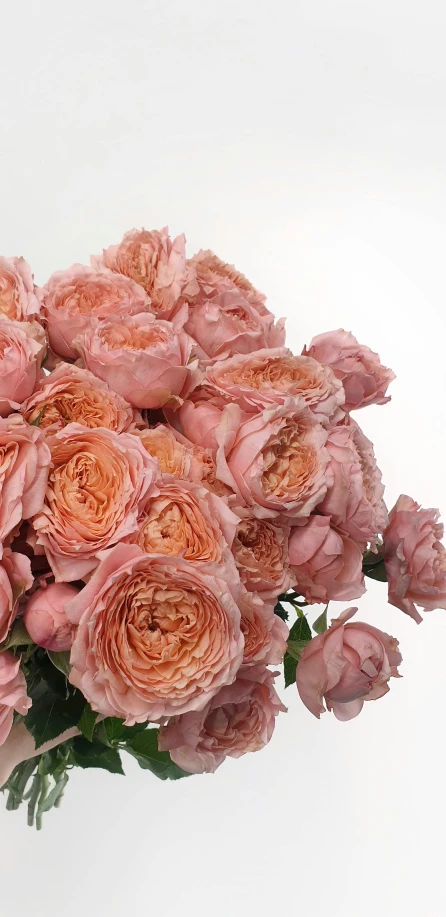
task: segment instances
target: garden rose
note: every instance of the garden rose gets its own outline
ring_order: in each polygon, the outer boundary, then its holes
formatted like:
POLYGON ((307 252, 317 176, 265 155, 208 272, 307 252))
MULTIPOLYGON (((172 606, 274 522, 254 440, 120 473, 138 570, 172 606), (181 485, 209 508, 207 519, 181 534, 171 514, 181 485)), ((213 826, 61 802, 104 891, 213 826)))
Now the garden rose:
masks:
POLYGON ((19 408, 21 403, 31 394, 41 373, 41 364, 46 352, 46 344, 41 327, 28 322, 19 322, 0 318, 0 415, 5 417, 19 408))
POLYGON ((258 594, 243 590, 240 603, 241 621, 241 629, 244 636, 245 644, 243 662, 245 666, 260 663, 267 665, 276 665, 281 664, 286 650, 289 631, 287 625, 274 612, 274 603, 264 603, 258 594))
POLYGON ((126 431, 133 421, 134 411, 125 399, 114 391, 104 382, 87 370, 74 365, 61 362, 49 376, 45 376, 36 387, 33 394, 22 404, 21 411, 28 423, 36 423, 48 433, 55 433, 73 421, 89 428, 103 427, 119 432, 126 431))
POLYGON ((305 520, 300 521, 293 529, 289 544, 289 558, 299 593, 303 595, 307 602, 347 601, 358 598, 365 593, 364 578, 362 572, 362 549, 344 533, 331 526, 330 517, 314 515, 305 520))
POLYGON ((41 432, 35 427, 28 425, 19 414, 14 414, 5 419, 0 419, 0 554, 5 540, 20 524, 23 519, 28 519, 41 510, 43 505, 51 457, 50 452, 41 432))
POLYGON ((91 326, 77 341, 77 345, 87 368, 106 382, 137 408, 157 409, 169 405, 178 405, 195 387, 200 377, 197 371, 197 361, 189 362, 193 343, 188 335, 169 322, 156 320, 152 314, 142 313, 138 315, 105 320, 91 326))
POLYGON ((287 591, 294 584, 294 577, 290 569, 288 553, 289 526, 258 518, 247 511, 239 510, 241 516, 233 545, 233 552, 242 582, 248 591, 258 593, 264 600, 275 599, 278 595, 287 591))
POLYGON ((298 691, 303 702, 317 718, 325 711, 323 704, 324 698, 328 710, 333 710, 337 719, 346 721, 353 718, 361 712, 365 700, 377 700, 389 691, 388 683, 391 677, 400 677, 397 668, 402 661, 396 639, 370 625, 361 622, 347 623, 356 612, 357 608, 349 608, 333 621, 329 629, 315 638, 305 647, 297 667, 296 680, 298 691))
POLYGON ((92 256, 92 263, 98 267, 102 265, 129 277, 144 289, 151 299, 153 309, 159 318, 170 318, 176 310, 181 291, 186 279, 185 236, 180 234, 172 241, 167 228, 159 230, 131 230, 125 234, 121 243, 104 250, 102 256, 92 256))
POLYGON ((282 319, 275 325, 273 315, 266 310, 261 315, 239 292, 228 292, 219 294, 212 299, 194 307, 190 310, 185 329, 198 344, 197 354, 205 364, 213 360, 225 359, 237 353, 247 354, 260 349, 282 347, 285 339, 284 324, 282 319))
POLYGON ((276 715, 286 710, 274 688, 274 677, 279 673, 273 673, 262 665, 248 667, 243 666, 233 684, 223 687, 201 712, 192 712, 172 718, 165 726, 161 727, 159 735, 159 750, 168 750, 173 761, 184 770, 190 773, 213 773, 227 757, 237 758, 246 753, 258 751, 270 741, 274 730, 276 715))
POLYGON ((212 400, 201 399, 199 396, 195 402, 193 396, 180 407, 178 415, 182 428, 187 438, 196 445, 204 449, 209 449, 215 451, 217 448, 217 442, 215 436, 216 429, 222 418, 223 406, 215 404, 212 400))
POLYGON ((219 446, 217 457, 217 475, 225 483, 233 488, 251 509, 252 513, 260 518, 282 517, 291 521, 309 515, 325 495, 328 483, 331 479, 328 465, 329 457, 324 445, 327 437, 326 431, 316 422, 308 407, 293 413, 288 405, 280 406, 240 422, 238 430, 234 437, 234 418, 238 408, 234 405, 226 407, 215 433, 219 446))
POLYGON ((150 301, 143 289, 127 277, 106 270, 98 271, 80 264, 75 264, 70 268, 53 274, 42 291, 42 314, 46 318, 48 335, 51 347, 54 352, 65 359, 75 360, 78 355, 73 346, 73 339, 88 329, 93 318, 100 319, 114 315, 127 315, 150 309, 150 301))
POLYGON ((118 434, 106 429, 90 430, 77 424, 71 424, 46 440, 51 450, 52 465, 43 508, 32 520, 37 543, 44 548, 57 582, 82 579, 95 568, 98 562, 98 553, 137 530, 137 520, 144 504, 159 475, 157 464, 147 453, 138 437, 125 433, 118 434))
POLYGON ((353 335, 349 332, 340 329, 336 331, 321 334, 312 339, 309 348, 304 350, 305 355, 313 357, 321 363, 330 367, 337 378, 341 380, 345 391, 345 409, 349 411, 372 404, 385 404, 390 400, 390 396, 386 396, 387 389, 390 383, 395 377, 393 371, 383 366, 378 355, 365 345, 361 345, 353 335))
POLYGON ((372 443, 352 419, 347 419, 344 423, 331 428, 327 437, 326 447, 330 456, 330 468, 333 475, 333 481, 324 499, 318 506, 318 512, 330 516, 333 525, 339 527, 364 547, 368 541, 375 541, 377 536, 383 532, 387 524, 387 511, 383 498, 384 490, 381 473, 377 466, 372 443))
POLYGON ((26 261, 21 257, 6 258, 0 255, 0 315, 14 321, 28 321, 38 314, 40 310, 39 300, 36 295, 32 272, 26 261))
POLYGON ((255 288, 247 278, 232 265, 226 263, 219 258, 211 250, 201 250, 187 261, 188 277, 188 282, 183 291, 183 297, 193 307, 203 304, 217 295, 226 292, 240 293, 260 314, 269 314, 265 306, 266 297, 255 288))
POLYGON ((220 687, 233 681, 243 658, 243 638, 240 628, 240 614, 228 587, 223 580, 205 574, 194 565, 180 558, 144 554, 137 545, 119 544, 110 551, 104 552, 101 563, 87 585, 66 608, 68 617, 77 628, 76 637, 71 650, 71 683, 80 689, 93 708, 103 715, 124 718, 127 725, 203 708, 220 687))
POLYGON ((172 475, 176 477, 188 479, 192 463, 193 450, 192 445, 188 446, 177 438, 176 433, 167 425, 159 423, 156 427, 135 431, 147 452, 157 460, 161 472, 172 475))
POLYGON ((18 602, 23 593, 32 587, 34 579, 31 570, 31 563, 28 557, 20 553, 12 552, 9 547, 5 547, 0 565, 0 643, 6 639, 12 624, 16 617, 18 609, 18 602))
POLYGON ((329 368, 306 356, 295 356, 285 347, 273 349, 264 349, 248 355, 239 354, 226 360, 216 362, 207 369, 203 384, 212 394, 221 396, 225 402, 236 402, 245 413, 257 413, 265 408, 283 404, 291 397, 296 398, 296 405, 307 404, 320 422, 324 422, 343 414, 338 410, 344 401, 344 392, 342 384, 334 375, 329 368))
POLYGON ((423 619, 415 606, 418 605, 426 611, 438 608, 446 608, 446 550, 440 540, 444 534, 444 527, 439 521, 439 511, 434 509, 424 509, 411 498, 402 494, 389 515, 389 524, 384 533, 384 558, 387 575, 389 592, 389 602, 408 614, 419 624, 423 619))
POLYGON ((24 717, 31 706, 31 700, 27 695, 27 689, 25 677, 20 668, 20 658, 16 657, 9 651, 0 654, 0 746, 4 744, 9 734, 13 724, 14 710, 24 717))
POLYGON ((66 604, 74 599, 80 590, 66 583, 52 583, 38 590, 29 598, 24 615, 24 622, 29 635, 37 645, 54 652, 64 652, 70 650, 73 640, 73 628, 66 616, 64 609, 66 604))

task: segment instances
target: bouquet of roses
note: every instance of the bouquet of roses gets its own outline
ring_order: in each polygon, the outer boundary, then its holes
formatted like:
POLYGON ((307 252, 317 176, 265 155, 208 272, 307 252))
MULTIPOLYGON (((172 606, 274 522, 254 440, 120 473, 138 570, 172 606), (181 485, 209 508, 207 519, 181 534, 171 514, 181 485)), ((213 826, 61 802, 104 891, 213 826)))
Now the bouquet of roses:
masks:
POLYGON ((276 322, 262 295, 242 274, 207 250, 187 260, 183 235, 173 240, 165 230, 132 232, 90 262, 56 273, 39 289, 23 258, 0 258, 0 780, 10 810, 28 802, 28 822, 40 826, 44 812, 60 803, 72 767, 99 767, 121 774, 124 750, 162 780, 215 771, 226 759, 261 749, 271 739, 277 714, 287 711, 277 692, 278 666, 283 665, 285 687, 295 683, 303 703, 317 718, 326 708, 342 721, 357 716, 365 702, 383 697, 402 660, 396 638, 356 619, 356 607, 348 607, 328 626, 328 601, 353 602, 365 592, 365 576, 388 582, 388 601, 420 622, 419 609, 446 608, 446 557, 437 513, 402 495, 388 514, 372 444, 356 421, 357 409, 388 402, 387 389, 394 376, 372 351, 343 330, 319 335, 297 356, 285 347, 284 320, 276 322), (319 602, 323 607, 309 621, 304 609, 319 602))

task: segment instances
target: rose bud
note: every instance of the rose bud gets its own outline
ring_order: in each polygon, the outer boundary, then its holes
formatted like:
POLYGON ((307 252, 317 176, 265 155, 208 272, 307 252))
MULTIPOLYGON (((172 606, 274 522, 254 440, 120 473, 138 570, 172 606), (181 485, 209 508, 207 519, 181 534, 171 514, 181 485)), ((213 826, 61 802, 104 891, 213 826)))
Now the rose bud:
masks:
POLYGON ((24 622, 29 635, 36 644, 48 650, 62 652, 70 649, 73 641, 73 628, 66 616, 64 610, 65 605, 77 595, 79 590, 73 586, 63 583, 53 583, 35 592, 29 599, 24 616, 24 622))

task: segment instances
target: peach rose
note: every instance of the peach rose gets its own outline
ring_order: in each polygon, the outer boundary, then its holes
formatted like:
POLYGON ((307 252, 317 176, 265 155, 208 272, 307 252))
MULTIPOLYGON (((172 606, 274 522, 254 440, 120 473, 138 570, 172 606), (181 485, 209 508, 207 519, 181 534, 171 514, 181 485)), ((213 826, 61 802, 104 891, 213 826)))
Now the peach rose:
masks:
POLYGON ((20 659, 15 657, 11 652, 0 653, 0 746, 4 744, 12 728, 15 711, 24 717, 31 706, 32 701, 27 695, 27 689, 25 677, 20 668, 20 659))
POLYGON ((186 279, 185 236, 180 234, 172 242, 167 228, 159 230, 131 230, 125 234, 121 243, 104 250, 102 256, 93 256, 91 260, 93 265, 98 267, 103 266, 127 276, 143 288, 150 297, 154 311, 159 318, 170 319, 176 312, 181 291, 186 279))
POLYGON ((326 447, 330 456, 330 465, 333 476, 333 482, 323 500, 318 506, 318 512, 331 517, 332 524, 342 529, 363 546, 369 541, 375 541, 377 536, 383 532, 387 524, 387 511, 383 498, 384 490, 381 473, 377 466, 372 443, 350 417, 343 423, 332 428, 329 432, 326 447))
POLYGON ((64 607, 78 595, 79 589, 65 583, 52 583, 38 590, 29 598, 24 615, 24 622, 29 635, 37 645, 51 651, 58 652, 65 652, 70 649, 73 641, 73 628, 66 616, 64 607))
POLYGON ((180 478, 189 479, 192 462, 193 449, 192 444, 187 445, 178 439, 175 431, 165 424, 158 424, 157 426, 140 430, 135 432, 139 437, 147 452, 157 460, 161 472, 180 478))
POLYGON ((393 371, 383 366, 378 355, 365 345, 361 345, 353 335, 342 329, 335 331, 321 334, 313 338, 308 349, 304 349, 304 355, 313 357, 321 363, 331 368, 338 379, 342 381, 345 392, 345 409, 348 411, 372 404, 385 404, 390 400, 390 396, 386 396, 387 389, 390 383, 395 377, 393 371))
POLYGON ((77 424, 71 424, 46 440, 51 450, 52 466, 42 510, 32 520, 37 545, 43 546, 57 582, 82 579, 95 568, 98 562, 98 553, 137 530, 137 518, 159 475, 157 464, 147 453, 138 437, 125 433, 118 434, 106 429, 90 430, 77 424))
POLYGON ((233 684, 223 687, 201 712, 192 712, 172 718, 165 726, 161 727, 159 735, 159 748, 163 751, 168 750, 173 761, 184 770, 190 773, 213 773, 222 764, 226 757, 238 758, 247 753, 258 751, 270 741, 274 730, 276 716, 281 712, 287 712, 274 687, 274 678, 279 673, 273 673, 262 665, 241 668, 233 684))
POLYGON ((266 297, 255 288, 247 278, 232 265, 226 263, 220 259, 210 250, 201 250, 187 261, 188 281, 183 291, 183 298, 193 307, 203 304, 217 295, 226 292, 240 293, 254 307, 259 314, 266 315, 268 311, 265 306, 266 297))
POLYGON ((204 365, 216 359, 222 360, 238 353, 245 354, 265 348, 275 348, 282 347, 285 339, 284 319, 274 325, 274 316, 266 310, 261 314, 257 312, 253 305, 238 292, 225 292, 202 304, 194 306, 189 313, 189 317, 184 329, 197 343, 197 353, 204 365))
POLYGON ((169 322, 156 320, 152 314, 143 313, 117 319, 108 319, 93 325, 77 341, 77 346, 87 368, 112 387, 137 408, 157 409, 169 405, 178 405, 195 387, 200 377, 197 371, 197 361, 189 362, 193 343, 188 335, 169 322))
POLYGON ((0 565, 0 643, 5 640, 18 611, 19 600, 25 591, 32 587, 34 580, 31 570, 31 563, 28 557, 20 553, 12 552, 8 546, 3 550, 3 555, 0 565))
POLYGON ((298 591, 304 596, 307 602, 349 601, 360 597, 365 592, 364 579, 362 571, 362 549, 344 533, 331 526, 330 517, 314 515, 298 523, 293 529, 289 544, 289 556, 298 591))
POLYGON ((39 314, 40 306, 30 267, 22 257, 7 258, 0 255, 0 315, 14 321, 28 321, 39 314))
POLYGON ((127 430, 133 422, 134 412, 131 406, 105 383, 87 370, 72 364, 61 362, 49 376, 45 376, 36 387, 33 394, 21 405, 21 413, 29 423, 35 423, 48 433, 55 433, 70 423, 75 422, 89 428, 103 427, 119 432, 127 430))
POLYGON ((305 402, 321 423, 342 415, 338 408, 344 403, 344 392, 342 384, 334 375, 329 368, 306 356, 295 356, 286 348, 264 349, 248 355, 239 354, 227 360, 215 363, 207 369, 203 384, 212 395, 219 395, 226 403, 235 401, 245 413, 257 413, 265 408, 283 404, 291 397, 295 398, 297 407, 305 402))
POLYGON ((150 309, 150 300, 141 288, 127 277, 106 270, 98 271, 80 264, 75 264, 70 268, 53 274, 42 291, 42 313, 46 320, 49 339, 52 350, 65 359, 75 360, 78 355, 72 345, 73 339, 88 329, 93 318, 100 319, 110 316, 135 314, 150 309))
POLYGON ((444 534, 444 527, 439 521, 439 511, 434 509, 424 509, 411 498, 402 494, 389 515, 389 524, 384 533, 384 559, 388 580, 389 602, 408 614, 419 624, 423 619, 415 606, 418 605, 426 611, 446 607, 446 550, 440 540, 444 534))
POLYGON ((119 544, 110 551, 104 552, 100 566, 76 599, 66 607, 67 615, 77 630, 71 653, 71 683, 80 689, 93 708, 104 716, 124 717, 127 725, 203 708, 220 687, 233 681, 243 657, 243 638, 240 628, 240 614, 228 587, 223 580, 205 574, 194 565, 180 558, 145 554, 135 545, 119 544))
POLYGON ((332 710, 337 719, 345 721, 352 719, 361 712, 364 702, 378 699, 389 691, 388 683, 391 677, 400 677, 397 668, 402 661, 396 639, 372 626, 362 622, 346 623, 356 612, 357 608, 349 608, 334 620, 327 631, 312 639, 304 649, 297 667, 296 680, 298 691, 305 706, 318 718, 325 710, 323 703, 324 698, 328 710, 332 710))
POLYGON ((294 584, 294 577, 290 569, 288 553, 289 526, 258 518, 240 508, 239 513, 242 517, 238 525, 233 545, 233 552, 242 582, 248 591, 258 593, 264 600, 276 599, 278 595, 287 591, 294 584))
POLYGON ((19 414, 14 414, 5 419, 0 419, 0 558, 2 554, 2 546, 6 538, 17 529, 23 519, 28 519, 41 510, 43 505, 51 457, 50 452, 41 432, 35 427, 28 425, 19 414))
POLYGON ((278 665, 282 663, 287 646, 289 631, 287 625, 274 612, 274 603, 267 604, 256 594, 243 589, 240 603, 241 621, 241 629, 244 636, 245 646, 244 650, 243 665, 250 665, 260 663, 267 665, 278 665))
POLYGON ((284 405, 240 421, 237 432, 234 436, 234 419, 238 409, 236 405, 226 407, 220 423, 215 432, 219 446, 217 457, 217 476, 234 490, 258 518, 273 518, 281 517, 290 521, 310 514, 314 508, 324 497, 331 478, 328 466, 329 456, 325 446, 327 434, 321 425, 317 423, 308 408, 293 413, 293 406, 284 405))
POLYGON ((41 371, 41 366, 46 350, 46 343, 41 327, 31 323, 14 321, 5 318, 0 320, 0 415, 5 417, 18 409, 20 405, 32 392, 39 378, 41 371))

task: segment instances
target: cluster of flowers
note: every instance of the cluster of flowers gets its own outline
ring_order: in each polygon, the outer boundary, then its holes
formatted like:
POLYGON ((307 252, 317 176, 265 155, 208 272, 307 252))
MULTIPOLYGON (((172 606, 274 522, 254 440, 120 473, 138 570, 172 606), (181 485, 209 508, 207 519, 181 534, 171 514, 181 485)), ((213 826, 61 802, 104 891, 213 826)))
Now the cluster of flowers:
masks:
POLYGON ((277 666, 285 662, 285 685, 295 682, 304 703, 316 717, 327 708, 343 721, 358 715, 364 702, 384 696, 401 660, 397 640, 372 626, 351 620, 357 609, 349 607, 328 627, 325 609, 311 629, 302 608, 310 604, 357 600, 365 591, 364 574, 387 582, 389 601, 420 622, 419 609, 446 608, 446 558, 437 511, 423 509, 404 495, 388 515, 373 447, 352 414, 360 408, 388 402, 387 387, 394 377, 373 352, 344 330, 318 335, 299 356, 285 347, 284 320, 276 322, 262 295, 242 274, 207 250, 187 260, 183 235, 172 240, 166 230, 130 232, 86 266, 78 265, 56 273, 39 289, 23 258, 0 258, 0 776, 9 792, 8 806, 13 809, 28 794, 32 819, 60 800, 70 766, 102 766, 120 772, 119 750, 126 748, 145 767, 166 778, 214 771, 225 759, 261 749, 272 737, 276 715, 286 710, 276 691, 277 666), (298 613, 289 631, 284 602, 298 613), (49 775, 56 783, 48 795, 49 775))

